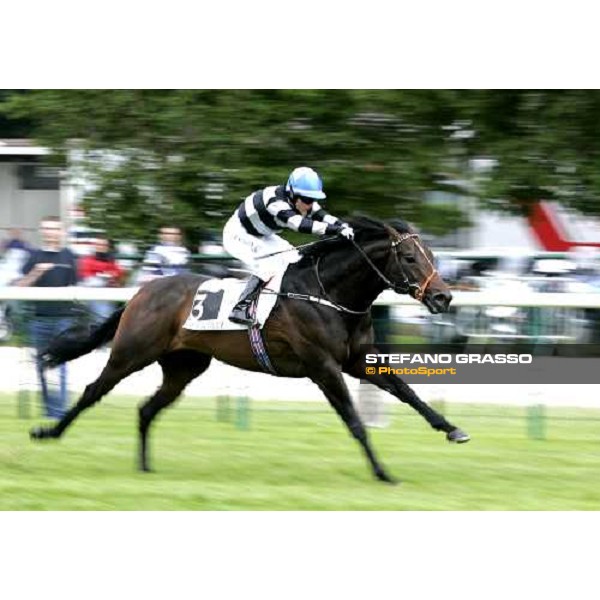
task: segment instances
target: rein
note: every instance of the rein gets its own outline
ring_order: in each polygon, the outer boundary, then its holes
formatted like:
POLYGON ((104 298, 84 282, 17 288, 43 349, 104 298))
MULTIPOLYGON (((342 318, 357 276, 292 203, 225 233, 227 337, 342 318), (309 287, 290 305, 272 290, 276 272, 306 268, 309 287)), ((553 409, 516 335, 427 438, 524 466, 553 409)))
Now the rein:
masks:
POLYGON ((313 260, 316 278, 321 292, 324 297, 298 293, 288 292, 277 292, 268 288, 264 288, 263 292, 267 293, 274 294, 280 297, 284 297, 297 300, 305 301, 330 307, 340 312, 353 315, 364 315, 369 313, 370 307, 362 311, 356 311, 348 308, 330 299, 325 290, 319 275, 319 264, 321 257, 320 255, 315 263, 313 260))
MULTIPOLYGON (((413 296, 416 300, 421 301, 433 277, 437 274, 437 270, 428 257, 419 241, 418 234, 414 233, 400 234, 394 231, 391 240, 394 258, 402 274, 403 280, 400 285, 390 280, 373 262, 364 250, 353 238, 350 241, 387 287, 400 294, 405 294, 414 291, 413 296), (431 268, 431 272, 422 283, 412 283, 406 276, 398 255, 398 247, 407 239, 413 239, 417 247, 431 268)), ((327 306, 344 313, 354 315, 364 315, 370 311, 370 307, 362 311, 356 311, 348 308, 330 299, 325 290, 319 274, 319 264, 322 256, 319 256, 314 264, 315 275, 323 297, 296 293, 282 293, 267 289, 262 291, 293 299, 306 301, 327 306)), ((309 246, 313 244, 305 244, 309 246)))
POLYGON ((336 309, 340 311, 348 314, 359 315, 368 314, 370 307, 363 311, 355 311, 332 301, 328 296, 325 290, 319 275, 319 263, 321 259, 320 255, 314 265, 316 278, 318 282, 321 291, 329 303, 331 303, 336 309))

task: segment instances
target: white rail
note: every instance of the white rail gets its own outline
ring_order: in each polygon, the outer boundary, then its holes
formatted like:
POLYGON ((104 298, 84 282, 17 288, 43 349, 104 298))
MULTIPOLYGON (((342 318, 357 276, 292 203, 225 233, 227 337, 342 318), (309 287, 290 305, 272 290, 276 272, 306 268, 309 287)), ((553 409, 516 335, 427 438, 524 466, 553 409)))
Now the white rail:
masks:
MULTIPOLYGON (((600 308, 600 293, 521 293, 516 297, 511 289, 511 293, 504 294, 498 291, 466 292, 457 291, 453 292, 452 306, 490 306, 535 307, 590 308, 600 308)), ((0 301, 6 300, 85 301, 101 300, 108 301, 127 301, 132 298, 139 288, 135 287, 127 288, 60 287, 52 288, 20 287, 0 287, 0 301)), ((408 305, 416 306, 418 302, 407 296, 401 296, 387 290, 379 296, 375 303, 379 305, 388 305, 395 306, 408 305)))
POLYGON ((140 288, 109 288, 87 287, 20 287, 8 286, 6 287, 0 287, 0 301, 5 300, 23 300, 32 301, 36 300, 51 301, 92 301, 96 300, 109 301, 129 301, 140 288))
MULTIPOLYGON (((452 292, 453 297, 452 306, 498 306, 521 307, 552 307, 575 308, 600 308, 600 293, 521 293, 516 297, 513 290, 505 294, 496 291, 466 292, 456 291, 452 292)), ((406 296, 400 296, 387 290, 376 299, 376 304, 397 306, 402 305, 417 305, 416 301, 406 296)))

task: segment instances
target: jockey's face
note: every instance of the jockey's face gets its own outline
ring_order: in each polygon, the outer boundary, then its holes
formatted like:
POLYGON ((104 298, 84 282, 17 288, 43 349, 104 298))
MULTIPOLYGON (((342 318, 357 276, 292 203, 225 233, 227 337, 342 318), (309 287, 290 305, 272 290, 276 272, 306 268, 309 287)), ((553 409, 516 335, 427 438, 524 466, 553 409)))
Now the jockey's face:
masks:
POLYGON ((302 216, 306 216, 311 209, 312 205, 312 201, 310 202, 304 200, 300 198, 297 198, 295 202, 295 207, 298 212, 300 212, 302 216))

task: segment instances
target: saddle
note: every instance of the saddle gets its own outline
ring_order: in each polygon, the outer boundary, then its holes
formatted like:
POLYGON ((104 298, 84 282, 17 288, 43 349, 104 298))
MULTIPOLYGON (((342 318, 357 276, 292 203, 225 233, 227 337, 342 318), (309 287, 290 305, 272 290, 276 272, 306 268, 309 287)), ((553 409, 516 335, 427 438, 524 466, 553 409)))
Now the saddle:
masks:
MULTIPOLYGON (((229 316, 240 298, 246 286, 246 281, 232 278, 212 279, 201 283, 195 295, 190 312, 183 326, 184 329, 198 331, 246 330, 248 325, 235 323, 229 320, 229 316)), ((284 271, 270 279, 261 290, 257 303, 255 320, 259 328, 263 328, 270 314, 276 303, 285 271, 284 271)))

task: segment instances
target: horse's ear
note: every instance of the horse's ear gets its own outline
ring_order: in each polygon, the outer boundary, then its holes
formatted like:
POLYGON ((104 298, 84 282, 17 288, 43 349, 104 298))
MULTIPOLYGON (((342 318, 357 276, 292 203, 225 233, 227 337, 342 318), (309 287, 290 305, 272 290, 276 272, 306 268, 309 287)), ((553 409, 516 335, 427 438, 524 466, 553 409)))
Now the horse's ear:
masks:
POLYGON ((389 237, 393 239, 400 237, 400 233, 397 229, 392 226, 388 224, 384 224, 384 228, 389 237))
POLYGON ((395 219, 387 222, 386 224, 394 229, 398 234, 409 233, 417 233, 414 227, 410 225, 406 222, 400 219, 395 219))

